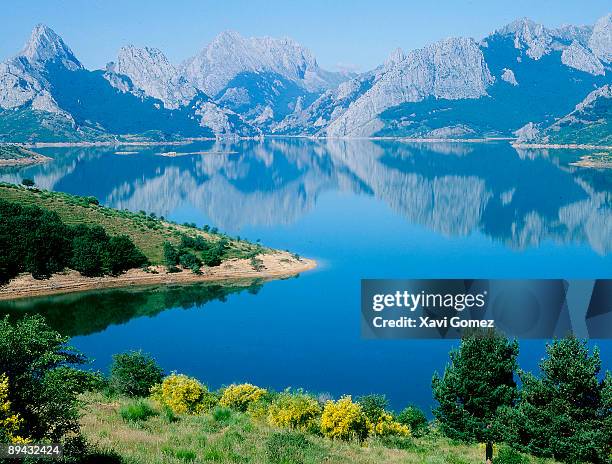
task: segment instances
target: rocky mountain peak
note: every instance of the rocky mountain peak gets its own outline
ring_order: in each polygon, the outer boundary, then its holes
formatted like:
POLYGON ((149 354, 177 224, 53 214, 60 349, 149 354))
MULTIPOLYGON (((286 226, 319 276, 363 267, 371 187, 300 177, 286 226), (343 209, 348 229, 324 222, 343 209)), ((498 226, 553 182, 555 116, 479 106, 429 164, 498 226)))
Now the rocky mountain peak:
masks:
POLYGON ((605 62, 612 62, 612 13, 599 19, 595 24, 593 28, 593 31, 589 40, 589 46, 596 57, 605 62))
POLYGON ((66 67, 71 70, 82 69, 82 65, 60 36, 47 26, 43 24, 38 24, 33 30, 28 41, 24 46, 19 55, 25 57, 32 63, 60 62, 66 67))
POLYGON ((548 52, 553 41, 552 35, 548 29, 528 18, 521 18, 507 25, 496 31, 496 34, 504 36, 511 36, 514 42, 515 49, 525 49, 528 56, 536 60, 540 59, 544 55, 548 52))
POLYGON ((217 95, 228 83, 232 79, 240 73, 249 72, 259 73, 264 72, 276 73, 311 91, 324 89, 338 83, 338 77, 320 69, 314 57, 310 51, 293 40, 288 38, 277 39, 269 37, 255 37, 247 38, 234 31, 224 31, 216 36, 199 54, 185 62, 183 66, 184 73, 196 86, 212 96, 217 95))
POLYGON ((141 48, 129 45, 121 48, 118 54, 117 61, 108 65, 107 70, 129 77, 133 84, 148 95, 161 100, 166 108, 174 109, 189 102, 196 95, 197 90, 183 78, 175 67, 169 61, 163 52, 157 48, 147 47, 141 48))

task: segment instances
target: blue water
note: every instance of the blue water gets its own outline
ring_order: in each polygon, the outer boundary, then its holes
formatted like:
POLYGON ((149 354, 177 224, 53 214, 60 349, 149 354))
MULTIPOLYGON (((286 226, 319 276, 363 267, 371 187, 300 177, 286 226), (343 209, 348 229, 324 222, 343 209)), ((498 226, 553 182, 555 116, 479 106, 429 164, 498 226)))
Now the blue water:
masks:
MULTIPOLYGON (((444 368, 453 341, 393 341, 363 340, 360 336, 359 284, 361 278, 612 278, 612 170, 591 170, 570 165, 584 153, 568 151, 518 151, 505 143, 475 144, 409 144, 400 142, 287 140, 273 139, 264 142, 200 143, 182 147, 134 149, 138 154, 115 154, 115 149, 101 148, 40 149, 55 160, 47 164, 19 170, 0 171, 0 180, 16 182, 25 177, 33 178, 39 187, 82 195, 93 195, 108 206, 153 212, 179 222, 215 225, 227 232, 316 259, 320 267, 297 278, 267 283, 257 292, 240 291, 204 304, 186 302, 179 308, 174 299, 164 296, 162 310, 151 315, 131 314, 129 302, 119 294, 116 308, 100 296, 70 296, 85 307, 98 299, 101 310, 112 312, 111 323, 77 332, 71 343, 93 358, 93 367, 106 370, 114 353, 140 348, 153 354, 167 371, 174 370, 196 376, 214 388, 237 380, 280 389, 290 386, 334 394, 386 393, 395 409, 412 402, 428 410, 432 404, 430 383, 433 372, 444 368), (157 156, 162 149, 181 152, 212 151, 216 154, 175 157, 157 156)), ((521 341, 520 364, 524 369, 535 370, 544 352, 544 341, 521 341)), ((605 369, 612 369, 612 342, 598 340, 605 369)), ((60 310, 62 298, 45 299, 45 308, 60 310)), ((79 318, 75 312, 65 317, 79 318)))

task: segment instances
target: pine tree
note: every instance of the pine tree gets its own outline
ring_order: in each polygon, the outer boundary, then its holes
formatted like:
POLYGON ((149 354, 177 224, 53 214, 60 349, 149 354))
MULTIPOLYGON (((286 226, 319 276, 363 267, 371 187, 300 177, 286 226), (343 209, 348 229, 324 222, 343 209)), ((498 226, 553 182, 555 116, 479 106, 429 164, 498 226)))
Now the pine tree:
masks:
POLYGON ((517 397, 517 391, 514 375, 517 368, 518 343, 494 332, 487 332, 483 334, 464 337, 459 348, 451 351, 450 356, 451 362, 447 366, 442 377, 435 374, 432 381, 434 398, 440 404, 433 411, 443 433, 450 438, 471 442, 491 442, 499 439, 499 427, 495 426, 501 408, 513 405, 517 397))
POLYGON ((564 339, 555 341, 547 345, 547 357, 540 363, 541 379, 530 373, 521 372, 520 376, 523 386, 517 408, 509 413, 507 441, 518 444, 521 449, 538 456, 552 456, 559 460, 572 463, 579 462, 608 463, 611 450, 611 398, 610 374, 603 383, 598 380, 601 364, 599 352, 596 347, 591 355, 585 342, 571 336, 564 339))

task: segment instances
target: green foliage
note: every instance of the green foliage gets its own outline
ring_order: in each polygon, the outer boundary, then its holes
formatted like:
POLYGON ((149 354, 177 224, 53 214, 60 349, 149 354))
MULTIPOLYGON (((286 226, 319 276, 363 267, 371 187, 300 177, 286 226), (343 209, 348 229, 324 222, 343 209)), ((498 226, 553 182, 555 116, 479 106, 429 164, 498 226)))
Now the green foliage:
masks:
POLYGON ((530 464, 530 459, 512 448, 508 446, 502 446, 499 451, 498 455, 493 460, 493 464, 530 464))
POLYGON ((151 389, 154 385, 162 382, 163 378, 163 371, 161 368, 151 356, 140 351, 133 351, 124 353, 113 355, 113 362, 110 369, 110 383, 113 388, 124 395, 145 397, 149 395, 151 389))
POLYGON ((147 263, 147 259, 135 246, 128 237, 123 235, 110 237, 102 227, 81 225, 73 227, 66 226, 57 213, 35 206, 23 206, 19 204, 0 200, 0 283, 5 282, 22 272, 29 272, 36 278, 47 278, 69 266, 87 276, 96 276, 108 274, 116 275, 128 269, 138 267, 147 263))
POLYGON ((0 372, 4 373, 9 380, 9 399, 12 412, 17 413, 23 422, 22 429, 25 435, 33 440, 47 439, 53 442, 59 442, 69 433, 79 433, 79 403, 76 396, 88 389, 92 383, 91 378, 87 373, 78 371, 72 367, 84 363, 85 359, 82 355, 66 345, 67 339, 48 327, 40 316, 28 316, 13 324, 6 318, 0 321, 0 372))
POLYGON ((217 422, 225 424, 229 423, 229 422, 232 417, 232 410, 228 408, 218 406, 213 409, 212 414, 213 419, 217 422))
POLYGON ((128 404, 121 407, 119 412, 122 419, 126 422, 134 422, 132 423, 142 422, 147 420, 151 417, 157 415, 157 413, 146 400, 140 399, 136 401, 128 404))
POLYGON ((513 372, 517 369, 518 343, 493 332, 488 332, 481 335, 473 335, 462 338, 460 347, 450 352, 450 362, 441 378, 436 372, 432 380, 433 395, 439 405, 432 411, 439 422, 441 431, 450 438, 466 441, 477 441, 481 442, 494 441, 498 438, 498 428, 493 426, 500 408, 513 405, 517 396, 517 390, 513 372))
POLYGON ((25 186, 26 187, 32 187, 36 184, 35 183, 32 179, 27 178, 23 178, 25 179, 22 179, 21 184, 25 186))
POLYGON ((175 269, 179 262, 179 254, 177 248, 166 240, 163 244, 163 254, 164 264, 167 270, 171 272, 175 269))
POLYGON ((68 263, 71 254, 69 229, 61 220, 57 214, 34 206, 24 206, 14 203, 0 200, 0 284, 5 282, 22 272, 32 273, 35 278, 47 278, 53 273, 63 270, 68 263))
POLYGON ((228 241, 225 239, 221 239, 209 245, 207 249, 202 252, 202 259, 205 265, 211 267, 219 266, 221 263, 228 247, 228 241))
POLYGON ((407 426, 410 428, 412 436, 417 437, 425 435, 428 430, 428 422, 425 415, 418 407, 410 405, 400 412, 396 418, 398 422, 407 426))
POLYGON ((266 442, 266 456, 271 464, 300 464, 321 462, 322 458, 322 450, 309 440, 305 434, 295 431, 286 431, 284 432, 276 432, 270 435, 266 442))
POLYGON ((137 249, 128 236, 124 235, 110 237, 101 226, 94 226, 78 225, 72 229, 73 238, 72 243, 72 257, 70 261, 70 267, 78 271, 84 276, 118 275, 129 269, 139 267, 148 263, 146 257, 137 249))
POLYGON ((521 372, 522 390, 517 408, 505 411, 504 418, 508 425, 506 438, 508 442, 517 444, 522 450, 538 456, 551 456, 568 463, 582 462, 605 463, 609 462, 612 444, 610 424, 611 412, 609 398, 609 374, 604 382, 597 381, 601 366, 599 352, 596 347, 591 355, 585 342, 572 337, 554 341, 547 345, 547 357, 540 363, 541 379, 529 373, 521 372))
POLYGON ((362 408, 363 412, 371 423, 376 423, 382 416, 385 412, 388 405, 388 401, 385 395, 375 394, 369 394, 371 395, 366 395, 356 398, 357 402, 362 408))

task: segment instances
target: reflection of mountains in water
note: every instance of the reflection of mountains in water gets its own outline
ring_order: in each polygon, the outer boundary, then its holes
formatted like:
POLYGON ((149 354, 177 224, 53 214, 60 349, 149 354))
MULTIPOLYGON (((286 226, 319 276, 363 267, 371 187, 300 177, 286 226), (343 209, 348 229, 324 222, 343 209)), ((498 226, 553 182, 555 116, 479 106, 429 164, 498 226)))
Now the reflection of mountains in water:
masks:
POLYGON ((57 175, 63 169, 65 176, 85 182, 95 178, 96 197, 117 208, 142 209, 165 215, 187 202, 204 212, 216 226, 229 230, 237 230, 244 225, 274 225, 291 223, 313 208, 320 193, 336 190, 371 195, 385 202, 410 221, 446 235, 466 235, 478 231, 512 246, 522 248, 547 241, 587 243, 600 254, 608 253, 612 247, 612 196, 610 178, 600 172, 563 166, 547 152, 518 152, 506 143, 474 144, 446 143, 405 143, 393 141, 347 140, 268 139, 262 142, 213 143, 195 151, 235 152, 239 154, 165 158, 146 155, 159 151, 159 147, 150 148, 139 155, 121 156, 106 152, 93 157, 80 151, 77 156, 63 156, 34 177, 38 185, 59 190, 67 179, 57 175), (108 173, 102 180, 99 173, 108 173))
POLYGON ((246 282, 241 286, 235 286, 212 284, 197 284, 177 286, 144 287, 137 289, 118 289, 35 298, 20 300, 0 302, 0 317, 8 315, 12 318, 20 318, 27 314, 42 314, 50 326, 64 335, 72 337, 100 332, 112 325, 123 324, 134 318, 146 316, 152 317, 167 309, 178 308, 189 309, 202 306, 209 302, 216 300, 224 302, 229 295, 245 290, 251 293, 258 293, 261 284, 255 282, 246 282))

